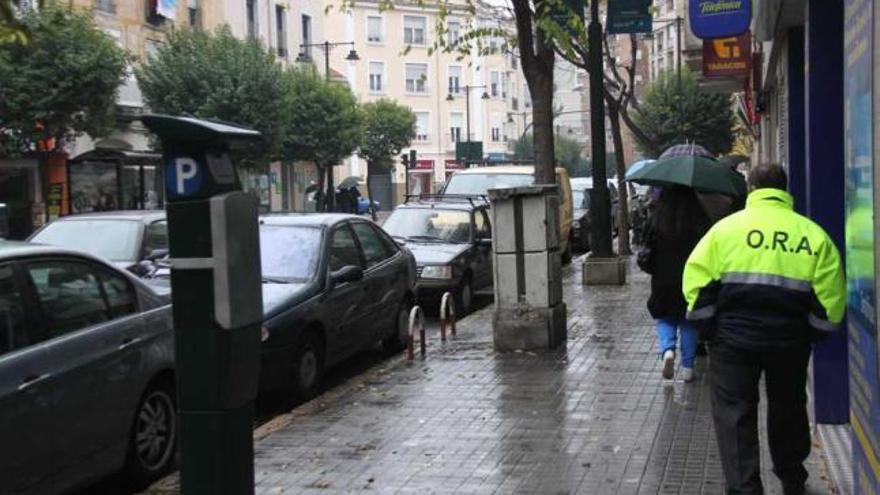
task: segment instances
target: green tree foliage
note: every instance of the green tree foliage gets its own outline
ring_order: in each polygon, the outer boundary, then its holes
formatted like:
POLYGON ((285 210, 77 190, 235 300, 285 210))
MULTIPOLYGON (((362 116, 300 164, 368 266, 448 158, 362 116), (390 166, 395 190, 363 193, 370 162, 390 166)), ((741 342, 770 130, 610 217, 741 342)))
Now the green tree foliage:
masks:
MULTIPOLYGON (((381 99, 375 102, 366 103, 362 108, 365 122, 364 136, 358 154, 367 161, 367 188, 371 206, 373 206, 373 196, 371 187, 370 174, 375 171, 390 169, 393 165, 393 157, 400 153, 403 148, 409 145, 415 137, 416 131, 416 115, 408 108, 390 100, 381 99)), ((371 208, 372 213, 375 221, 375 214, 371 208)))
POLYGON ((657 157, 668 147, 682 142, 696 142, 715 154, 727 154, 734 144, 734 116, 729 99, 723 95, 705 92, 699 88, 695 77, 689 70, 684 70, 679 83, 675 73, 664 73, 648 87, 640 112, 632 115, 637 124, 644 132, 646 136, 635 135, 638 148, 648 156, 657 157))
POLYGON ((216 119, 253 128, 261 132, 263 137, 261 145, 247 149, 243 157, 247 165, 263 165, 281 156, 287 110, 284 106, 286 86, 284 71, 270 51, 255 40, 243 41, 235 38, 226 25, 212 32, 181 30, 171 34, 167 43, 160 48, 157 55, 147 60, 135 72, 148 106, 154 112, 216 119))
POLYGON ((12 0, 0 0, 0 44, 9 43, 24 43, 29 41, 29 33, 25 27, 16 16, 16 9, 12 0))
MULTIPOLYGON (((582 147, 577 141, 564 135, 555 135, 554 140, 555 149, 554 153, 558 164, 566 169, 568 173, 571 177, 586 177, 592 175, 589 166, 589 161, 582 156, 582 147)), ((532 134, 527 134, 516 141, 514 149, 514 158, 518 160, 534 160, 534 143, 532 134)))
POLYGON ((358 154, 374 167, 390 168, 393 164, 393 157, 400 153, 403 148, 409 145, 415 137, 416 131, 416 116, 409 108, 387 99, 380 100, 363 105, 365 124, 364 136, 358 154))
POLYGON ((286 89, 283 110, 286 115, 282 153, 285 159, 292 160, 313 161, 319 169, 319 177, 323 184, 327 169, 353 154, 362 142, 364 130, 364 115, 355 97, 347 86, 329 81, 307 69, 289 71, 286 75, 286 89))
POLYGON ((0 150, 0 155, 16 155, 33 151, 38 141, 55 139, 56 147, 65 139, 71 139, 84 133, 94 136, 104 135, 111 129, 114 122, 113 113, 118 87, 124 80, 128 58, 111 38, 94 26, 90 14, 79 11, 72 11, 55 4, 50 4, 39 10, 31 10, 24 13, 19 21, 29 35, 28 43, 0 43, 0 150))

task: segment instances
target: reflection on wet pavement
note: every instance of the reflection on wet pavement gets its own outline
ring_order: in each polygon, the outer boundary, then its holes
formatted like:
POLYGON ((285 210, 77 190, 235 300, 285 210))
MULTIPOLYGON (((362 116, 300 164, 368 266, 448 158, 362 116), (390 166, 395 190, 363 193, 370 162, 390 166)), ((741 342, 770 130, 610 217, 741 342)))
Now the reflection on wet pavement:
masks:
MULTIPOLYGON (((427 358, 405 363, 400 357, 377 365, 367 373, 264 425, 257 433, 256 458, 257 492, 262 493, 349 493, 363 490, 378 493, 583 493, 590 494, 721 493, 723 484, 711 420, 708 385, 703 379, 705 357, 697 362, 698 379, 689 385, 676 380, 674 387, 664 387, 660 379, 653 324, 643 306, 648 290, 646 277, 633 271, 628 286, 617 288, 584 288, 578 283, 577 262, 567 270, 565 289, 569 312, 569 338, 566 348, 554 351, 495 354, 492 348, 491 306, 460 322, 458 338, 442 345, 436 327, 432 329, 427 358)), ((819 456, 814 454, 809 465, 814 493, 827 493, 825 482, 819 478, 819 456)), ((777 483, 765 465, 765 482, 770 493, 781 493, 777 483)))

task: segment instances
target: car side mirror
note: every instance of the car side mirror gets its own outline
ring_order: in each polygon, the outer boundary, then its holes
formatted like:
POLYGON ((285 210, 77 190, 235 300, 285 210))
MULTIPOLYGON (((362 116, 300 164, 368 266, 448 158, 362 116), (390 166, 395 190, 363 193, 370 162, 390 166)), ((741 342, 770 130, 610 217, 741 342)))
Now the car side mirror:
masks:
POLYGON ((364 273, 362 268, 352 265, 342 267, 338 270, 331 272, 330 277, 331 283, 335 286, 343 283, 359 281, 359 280, 363 279, 364 273))

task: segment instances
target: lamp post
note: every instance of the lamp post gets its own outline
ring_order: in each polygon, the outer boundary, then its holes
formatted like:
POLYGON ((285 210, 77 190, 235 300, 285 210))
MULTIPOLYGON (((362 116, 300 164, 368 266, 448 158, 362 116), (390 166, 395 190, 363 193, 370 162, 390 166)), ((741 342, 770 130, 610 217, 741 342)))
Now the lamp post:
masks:
MULTIPOLYGON (((466 102, 466 122, 467 142, 471 142, 470 121, 470 91, 474 89, 485 89, 487 85, 465 85, 461 88, 464 90, 466 102)), ((484 91, 480 99, 487 100, 490 98, 488 92, 484 91)), ((451 91, 446 98, 447 101, 454 101, 454 97, 451 91)))
MULTIPOLYGON (((470 155, 471 148, 470 113, 470 91, 474 89, 485 89, 480 99, 487 100, 490 98, 488 92, 485 91, 486 85, 465 85, 461 88, 464 90, 466 102, 466 130, 467 136, 466 140, 467 144, 468 155, 470 155)), ((446 99, 448 101, 454 101, 454 97, 451 90, 446 99)), ((451 87, 450 86, 449 90, 456 89, 451 87)), ((467 162, 470 160, 464 160, 467 162)))
MULTIPOLYGON (((323 50, 324 54, 325 72, 325 78, 328 82, 331 80, 330 73, 330 65, 329 56, 333 48, 340 46, 351 46, 351 49, 345 58, 349 61, 357 61, 361 59, 354 48, 355 44, 353 41, 349 42, 335 42, 325 41, 321 43, 301 44, 301 51, 297 57, 296 61, 302 63, 309 63, 313 62, 311 56, 304 50, 307 48, 317 47, 323 50)), ((328 166, 327 175, 327 191, 326 196, 328 205, 330 205, 331 209, 335 209, 335 201, 334 172, 333 167, 336 166, 332 164, 328 166)))
POLYGON ((591 0, 591 18, 588 30, 590 91, 591 143, 593 187, 591 197, 591 244, 593 258, 611 258, 613 254, 611 236, 610 199, 606 179, 606 170, 605 113, 602 48, 602 27, 599 15, 599 0, 591 0))

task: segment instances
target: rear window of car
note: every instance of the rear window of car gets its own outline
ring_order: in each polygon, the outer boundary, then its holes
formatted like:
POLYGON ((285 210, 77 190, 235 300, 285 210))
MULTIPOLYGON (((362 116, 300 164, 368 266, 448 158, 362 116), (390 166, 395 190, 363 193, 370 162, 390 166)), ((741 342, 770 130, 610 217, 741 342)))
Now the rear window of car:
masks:
POLYGON ((489 189, 517 187, 532 185, 534 181, 534 176, 529 174, 491 173, 479 174, 474 173, 472 174, 456 174, 451 177, 444 191, 447 194, 485 195, 489 189))
POLYGON ((139 248, 140 238, 143 228, 143 222, 131 220, 108 219, 68 220, 52 222, 33 236, 31 242, 44 244, 82 251, 112 261, 130 261, 139 259, 139 248))

